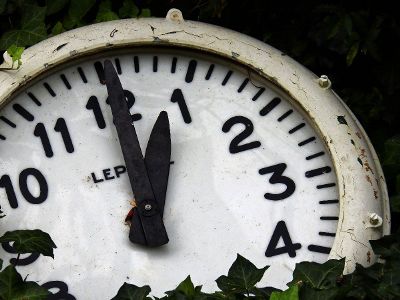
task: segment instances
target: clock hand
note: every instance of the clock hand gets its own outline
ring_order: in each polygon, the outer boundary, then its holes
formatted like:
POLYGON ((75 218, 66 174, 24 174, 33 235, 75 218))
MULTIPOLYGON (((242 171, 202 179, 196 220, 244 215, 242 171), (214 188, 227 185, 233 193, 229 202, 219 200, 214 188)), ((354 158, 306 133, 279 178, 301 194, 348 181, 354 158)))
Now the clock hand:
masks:
POLYGON ((164 226, 160 209, 154 195, 147 171, 134 125, 132 123, 131 116, 119 78, 111 62, 107 59, 104 64, 104 71, 109 100, 122 151, 124 158, 128 175, 133 193, 134 193, 137 206, 135 211, 139 218, 132 218, 132 222, 129 237, 132 242, 152 247, 160 246, 168 243, 168 237, 164 226))
POLYGON ((147 146, 145 156, 145 163, 148 174, 161 215, 163 215, 165 200, 169 174, 171 154, 171 142, 169 121, 167 112, 162 111, 159 115, 151 133, 147 146))

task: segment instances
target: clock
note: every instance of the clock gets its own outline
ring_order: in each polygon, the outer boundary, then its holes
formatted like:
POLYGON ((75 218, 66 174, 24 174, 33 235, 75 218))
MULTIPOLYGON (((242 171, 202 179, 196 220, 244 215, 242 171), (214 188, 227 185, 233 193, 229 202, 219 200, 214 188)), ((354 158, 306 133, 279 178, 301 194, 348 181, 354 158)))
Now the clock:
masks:
MULTIPOLYGON (((1 230, 40 229, 50 234, 57 246, 54 259, 34 254, 22 255, 17 269, 23 274, 69 299, 110 299, 124 282, 140 285, 149 284, 157 297, 173 288, 190 273, 195 283, 203 284, 206 291, 216 290, 214 279, 226 272, 238 253, 259 266, 271 265, 260 284, 285 288, 297 261, 323 262, 331 258, 346 258, 345 272, 351 272, 356 263, 372 264, 375 258, 368 241, 389 233, 390 224, 387 191, 380 164, 367 136, 355 117, 339 97, 331 90, 327 76, 318 77, 279 51, 248 36, 215 26, 183 20, 180 10, 171 10, 165 19, 141 19, 106 22, 70 31, 48 39, 25 50, 20 69, 0 72, 0 205, 6 216, 1 221, 1 230), (118 82, 130 120, 136 131, 138 145, 145 155, 161 122, 170 138, 169 175, 164 207, 157 210, 157 221, 149 222, 150 226, 160 224, 168 238, 158 245, 134 242, 141 235, 147 240, 152 234, 134 231, 132 220, 146 227, 139 216, 153 209, 148 202, 140 212, 136 182, 147 176, 145 171, 132 182, 125 153, 129 147, 122 145, 128 132, 117 127, 122 115, 114 112, 112 79, 118 82)), ((0 256, 9 259, 15 258, 12 244, 2 244, 0 256)), ((157 143, 153 147, 157 157, 164 155, 163 148, 157 143)))

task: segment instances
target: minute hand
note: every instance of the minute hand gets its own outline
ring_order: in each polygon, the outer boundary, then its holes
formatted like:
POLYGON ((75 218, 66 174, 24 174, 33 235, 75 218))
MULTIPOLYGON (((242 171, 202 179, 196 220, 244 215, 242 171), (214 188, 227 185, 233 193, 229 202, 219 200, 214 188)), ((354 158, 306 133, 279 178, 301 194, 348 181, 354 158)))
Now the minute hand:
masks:
MULTIPOLYGON (((132 120, 122 87, 117 74, 111 62, 106 60, 104 66, 106 84, 109 97, 109 101, 118 135, 130 182, 135 198, 145 240, 145 245, 153 247, 162 245, 168 243, 168 237, 165 229, 160 211, 157 205, 149 178, 147 172, 137 135, 133 125, 132 120)), ((137 242, 143 244, 142 239, 138 236, 137 242)))

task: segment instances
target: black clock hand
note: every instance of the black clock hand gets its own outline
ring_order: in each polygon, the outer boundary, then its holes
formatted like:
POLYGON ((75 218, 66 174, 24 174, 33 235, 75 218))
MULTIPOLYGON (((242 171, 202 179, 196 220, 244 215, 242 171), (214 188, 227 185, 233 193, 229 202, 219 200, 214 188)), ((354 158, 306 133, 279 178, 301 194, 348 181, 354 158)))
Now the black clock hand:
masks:
POLYGON ((115 126, 116 127, 130 182, 136 201, 136 212, 139 218, 132 218, 131 230, 129 237, 132 242, 152 247, 159 246, 168 243, 168 237, 163 222, 160 209, 154 195, 142 154, 136 132, 132 122, 128 107, 122 87, 117 74, 111 62, 106 59, 104 66, 105 79, 115 126))
POLYGON ((161 215, 163 215, 165 200, 169 174, 171 153, 171 144, 170 129, 168 115, 165 111, 162 111, 159 116, 153 128, 147 146, 144 160, 145 160, 146 167, 153 190, 161 215))

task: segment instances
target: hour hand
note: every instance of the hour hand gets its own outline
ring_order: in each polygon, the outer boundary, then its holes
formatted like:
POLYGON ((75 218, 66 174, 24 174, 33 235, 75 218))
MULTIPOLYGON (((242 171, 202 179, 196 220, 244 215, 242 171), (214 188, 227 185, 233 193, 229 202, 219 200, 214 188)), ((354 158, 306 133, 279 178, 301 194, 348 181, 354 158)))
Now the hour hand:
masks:
POLYGON ((107 59, 104 64, 104 70, 106 83, 109 99, 114 121, 117 131, 121 148, 125 162, 128 175, 134 196, 135 194, 136 206, 135 212, 138 218, 132 218, 132 223, 129 237, 132 242, 152 247, 160 246, 169 242, 162 218, 162 214, 155 197, 153 191, 141 150, 135 128, 132 122, 129 110, 122 87, 117 74, 111 62, 107 59))

